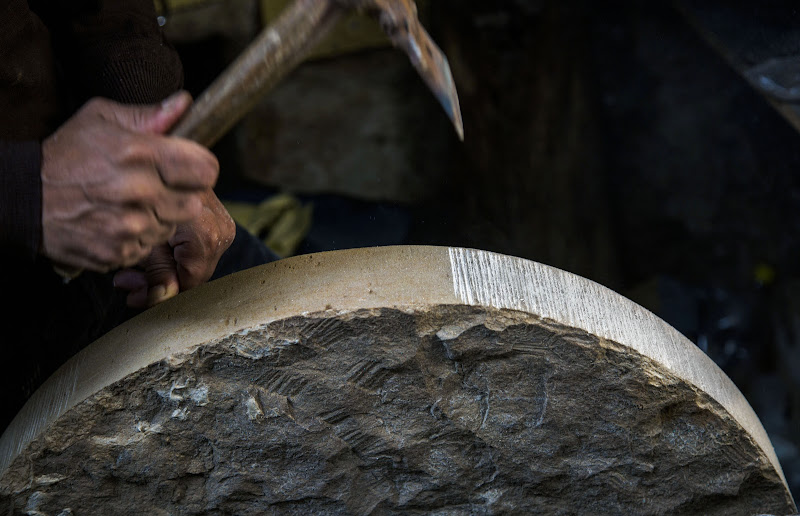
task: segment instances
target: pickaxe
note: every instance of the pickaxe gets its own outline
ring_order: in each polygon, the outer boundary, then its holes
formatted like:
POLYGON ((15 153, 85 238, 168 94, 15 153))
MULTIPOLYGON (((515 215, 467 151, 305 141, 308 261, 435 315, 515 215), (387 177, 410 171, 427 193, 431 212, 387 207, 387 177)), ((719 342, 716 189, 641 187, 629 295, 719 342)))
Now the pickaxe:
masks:
POLYGON ((463 140, 463 126, 457 94, 447 59, 419 22, 414 0, 294 0, 274 23, 267 26, 243 52, 198 98, 171 134, 187 138, 209 147, 215 143, 258 102, 260 98, 296 66, 347 12, 354 11, 375 17, 394 45, 404 50, 417 70, 443 107, 454 125, 459 138, 463 140))

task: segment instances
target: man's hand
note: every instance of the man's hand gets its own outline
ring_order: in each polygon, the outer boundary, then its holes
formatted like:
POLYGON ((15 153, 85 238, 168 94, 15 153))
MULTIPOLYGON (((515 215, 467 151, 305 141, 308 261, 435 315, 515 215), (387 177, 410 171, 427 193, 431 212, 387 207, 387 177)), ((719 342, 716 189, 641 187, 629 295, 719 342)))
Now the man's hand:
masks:
POLYGON ((179 225, 176 232, 169 240, 168 244, 156 247, 148 258, 139 264, 139 269, 126 269, 118 272, 113 279, 117 287, 130 291, 127 300, 128 305, 135 308, 142 308, 154 305, 205 282, 211 277, 220 258, 233 241, 235 234, 235 225, 229 214, 213 192, 209 189, 204 195, 203 210, 200 216, 191 223, 179 225))
POLYGON ((105 99, 92 99, 42 144, 42 196, 43 254, 59 265, 102 272, 139 263, 157 246, 175 237, 178 224, 197 224, 194 220, 205 216, 209 192, 217 180, 219 165, 213 154, 203 147, 188 140, 163 136, 191 104, 191 97, 185 93, 178 93, 157 106, 125 106, 105 99))

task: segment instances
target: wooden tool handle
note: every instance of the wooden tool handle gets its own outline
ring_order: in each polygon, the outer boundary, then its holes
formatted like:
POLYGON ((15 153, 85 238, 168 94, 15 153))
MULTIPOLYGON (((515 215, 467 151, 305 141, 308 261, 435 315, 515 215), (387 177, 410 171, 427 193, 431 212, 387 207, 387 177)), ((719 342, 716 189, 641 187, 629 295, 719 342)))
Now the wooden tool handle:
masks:
POLYGON ((208 147, 212 146, 237 122, 252 108, 259 99, 297 65, 323 36, 328 33, 340 16, 341 9, 331 0, 295 0, 274 23, 265 28, 240 56, 202 93, 184 117, 171 131, 172 135, 190 139, 208 147))

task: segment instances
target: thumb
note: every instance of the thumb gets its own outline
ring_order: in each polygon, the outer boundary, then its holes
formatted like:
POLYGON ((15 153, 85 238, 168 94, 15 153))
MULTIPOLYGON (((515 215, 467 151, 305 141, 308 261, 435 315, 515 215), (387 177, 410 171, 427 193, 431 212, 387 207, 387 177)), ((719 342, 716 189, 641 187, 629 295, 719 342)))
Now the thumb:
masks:
POLYGON ((185 91, 179 91, 167 98, 159 104, 140 106, 117 106, 114 113, 118 123, 124 127, 135 132, 165 134, 182 116, 192 103, 191 95, 185 91))
POLYGON ((148 285, 147 296, 147 305, 152 306, 177 295, 180 291, 180 287, 177 269, 177 265, 173 256, 171 247, 165 244, 155 247, 148 258, 141 265, 144 269, 148 285))

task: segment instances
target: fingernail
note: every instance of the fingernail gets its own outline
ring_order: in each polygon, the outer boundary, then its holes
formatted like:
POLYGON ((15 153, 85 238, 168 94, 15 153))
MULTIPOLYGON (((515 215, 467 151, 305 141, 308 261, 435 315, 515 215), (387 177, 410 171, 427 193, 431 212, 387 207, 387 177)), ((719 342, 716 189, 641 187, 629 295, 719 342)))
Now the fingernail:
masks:
POLYGON ((167 286, 163 285, 158 285, 152 288, 148 292, 148 301, 151 306, 162 302, 176 296, 179 292, 179 286, 171 284, 167 286))
POLYGON ((149 304, 153 305, 158 303, 165 299, 166 293, 166 287, 163 285, 158 285, 148 291, 148 300, 149 304))

